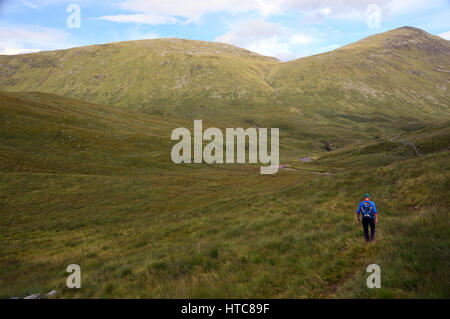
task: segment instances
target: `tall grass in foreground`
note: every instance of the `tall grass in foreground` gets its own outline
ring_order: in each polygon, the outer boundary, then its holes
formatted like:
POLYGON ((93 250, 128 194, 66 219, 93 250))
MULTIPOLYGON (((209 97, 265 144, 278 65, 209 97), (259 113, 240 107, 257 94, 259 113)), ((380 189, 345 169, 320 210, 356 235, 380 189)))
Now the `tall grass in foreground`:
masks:
POLYGON ((139 297, 143 298, 166 297, 245 297, 292 298, 345 296, 368 297, 448 297, 448 259, 449 249, 447 208, 448 170, 448 152, 400 161, 384 167, 346 172, 325 176, 314 173, 284 172, 272 177, 261 177, 254 168, 239 171, 210 168, 156 176, 126 177, 2 173, 2 203, 1 240, 4 245, 1 270, 1 296, 6 297, 57 288, 65 298, 82 297, 139 297), (377 242, 368 245, 363 241, 361 226, 355 222, 355 207, 362 193, 368 190, 372 193, 380 211, 380 222, 377 228, 377 242), (65 266, 75 262, 82 267, 82 290, 65 289, 65 266), (365 288, 365 268, 372 263, 380 264, 382 271, 382 288, 376 291, 365 288))
MULTIPOLYGON (((448 297, 449 223, 449 127, 446 123, 406 134, 400 137, 416 144, 423 156, 417 158, 413 150, 396 140, 352 144, 323 156, 309 164, 301 164, 295 157, 298 139, 283 138, 282 159, 298 170, 282 170, 274 176, 260 176, 258 167, 243 165, 174 165, 169 160, 171 129, 192 123, 101 105, 96 105, 48 95, 34 94, 2 94, 0 137, 0 297, 4 298, 57 289, 60 298, 109 298, 132 297, 142 298, 209 297, 237 298, 380 297, 448 297), (361 225, 355 219, 356 206, 365 192, 371 192, 380 212, 376 242, 368 245, 363 240, 361 225), (365 287, 367 265, 378 262, 382 271, 382 288, 370 290, 365 287), (66 289, 66 266, 73 263, 80 264, 82 272, 82 289, 66 289), (336 174, 326 176, 318 172, 331 172, 336 174)), ((304 139, 314 150, 316 139, 304 139)))

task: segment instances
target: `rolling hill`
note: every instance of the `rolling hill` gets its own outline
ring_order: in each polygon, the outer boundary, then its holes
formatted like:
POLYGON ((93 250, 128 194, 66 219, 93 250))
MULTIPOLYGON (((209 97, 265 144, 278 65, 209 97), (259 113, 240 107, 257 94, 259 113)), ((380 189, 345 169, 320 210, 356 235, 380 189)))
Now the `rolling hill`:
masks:
POLYGON ((363 121, 367 112, 373 121, 391 121, 398 119, 431 120, 448 113, 450 78, 450 42, 414 28, 405 27, 367 38, 334 51, 285 63, 229 45, 220 43, 174 39, 159 39, 123 42, 13 56, 0 56, 0 89, 10 91, 39 91, 61 95, 91 102, 135 108, 152 109, 163 113, 169 111, 177 114, 212 117, 229 111, 246 113, 254 111, 256 106, 263 110, 274 108, 278 111, 290 112, 293 117, 333 119, 343 123, 363 121))
POLYGON ((450 94, 450 41, 429 34, 421 30, 409 27, 405 27, 370 37, 330 52, 277 65, 272 69, 267 79, 270 84, 277 89, 277 100, 280 105, 289 105, 309 114, 319 114, 329 119, 346 119, 356 122, 389 122, 395 119, 407 120, 431 120, 449 116, 450 94))
MULTIPOLYGON (((274 65, 265 79, 275 90, 275 101, 277 105, 292 116, 294 122, 304 121, 306 127, 316 127, 325 134, 321 137, 316 133, 314 137, 338 146, 345 146, 391 136, 423 127, 435 122, 449 119, 450 91, 450 42, 415 28, 405 27, 375 35, 330 52, 274 65), (360 140, 348 138, 347 131, 360 140), (340 128, 340 133, 334 136, 337 127, 340 128)), ((298 132, 302 137, 311 136, 308 132, 298 132)))
POLYGON ((171 118, 212 120, 224 127, 252 126, 280 128, 293 151, 283 152, 289 157, 296 157, 303 149, 305 154, 318 155, 324 146, 341 147, 385 137, 426 126, 437 120, 449 118, 450 59, 450 42, 417 29, 405 27, 367 38, 334 51, 285 63, 225 44, 177 39, 159 39, 123 42, 13 56, 0 56, 0 89, 12 92, 25 91, 40 91, 97 103, 138 110, 171 118))
POLYGON ((154 106, 171 109, 182 114, 189 114, 186 103, 198 114, 218 105, 235 104, 239 101, 245 102, 263 100, 272 94, 273 89, 263 80, 271 65, 278 62, 275 58, 264 57, 252 52, 226 44, 178 39, 156 39, 150 40, 132 41, 90 46, 71 49, 16 56, 0 56, 1 73, 0 89, 11 91, 38 91, 58 94, 97 103, 123 106, 138 109, 154 106))

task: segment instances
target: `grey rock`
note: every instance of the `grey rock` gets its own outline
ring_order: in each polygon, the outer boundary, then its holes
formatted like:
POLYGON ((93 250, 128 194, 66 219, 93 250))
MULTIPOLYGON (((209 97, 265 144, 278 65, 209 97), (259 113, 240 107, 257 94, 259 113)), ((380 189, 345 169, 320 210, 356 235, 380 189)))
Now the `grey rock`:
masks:
POLYGON ((55 290, 53 290, 49 292, 46 294, 46 297, 51 297, 55 295, 56 295, 57 291, 55 290))
POLYGON ((25 299, 40 299, 40 293, 37 293, 30 295, 24 298, 25 299))

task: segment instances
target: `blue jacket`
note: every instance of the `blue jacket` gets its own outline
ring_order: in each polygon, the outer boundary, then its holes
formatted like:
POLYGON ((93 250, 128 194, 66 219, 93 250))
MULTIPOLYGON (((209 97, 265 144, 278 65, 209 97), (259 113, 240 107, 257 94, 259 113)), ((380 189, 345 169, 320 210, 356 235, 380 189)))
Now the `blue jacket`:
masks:
MULTIPOLYGON (((371 215, 372 219, 377 213, 376 207, 374 202, 373 201, 369 201, 371 205, 372 209, 372 215, 371 213, 372 217, 371 215)), ((360 201, 357 211, 357 216, 358 214, 358 217, 361 212, 364 201, 362 201, 361 203, 360 201)))

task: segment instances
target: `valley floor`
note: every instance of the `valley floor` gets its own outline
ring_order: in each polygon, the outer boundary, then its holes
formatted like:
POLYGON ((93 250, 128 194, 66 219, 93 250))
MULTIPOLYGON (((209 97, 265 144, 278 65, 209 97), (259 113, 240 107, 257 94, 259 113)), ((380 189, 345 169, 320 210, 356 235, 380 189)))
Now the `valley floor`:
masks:
POLYGON ((282 171, 275 176, 261 176, 255 167, 185 169, 178 172, 163 171, 159 173, 135 176, 121 176, 11 172, 1 172, 1 237, 0 295, 5 298, 58 289, 61 298, 108 298, 112 297, 165 298, 217 298, 398 297, 449 297, 448 274, 449 249, 448 194, 448 152, 408 159, 385 166, 363 170, 350 169, 333 175, 320 175, 303 171, 282 171), (363 240, 361 227, 355 220, 355 210, 362 191, 370 190, 380 212, 376 243, 366 244, 363 240), (367 264, 380 264, 382 272, 382 289, 369 290, 365 286, 367 264), (82 272, 82 288, 71 290, 65 287, 67 264, 80 264, 82 272))
MULTIPOLYGON (((21 297, 38 292, 44 294, 56 288, 58 298, 330 298, 338 297, 399 298, 449 298, 450 225, 448 216, 450 180, 449 159, 450 126, 448 122, 433 124, 401 135, 401 139, 416 146, 421 156, 406 144, 390 136, 371 141, 363 140, 334 151, 314 154, 314 161, 302 163, 299 158, 310 154, 299 153, 297 139, 282 137, 289 145, 281 145, 282 162, 295 169, 281 170, 275 175, 260 175, 259 167, 247 165, 170 165, 170 132, 175 127, 185 127, 193 123, 36 93, 0 94, 0 298, 21 297), (361 225, 356 222, 356 208, 364 192, 372 194, 380 214, 375 243, 365 244, 361 225), (66 266, 77 263, 81 268, 82 288, 68 290, 66 266), (367 289, 366 284, 368 264, 378 264, 381 268, 381 289, 367 289)), ((321 142, 297 133, 301 148, 314 147, 321 142)))

